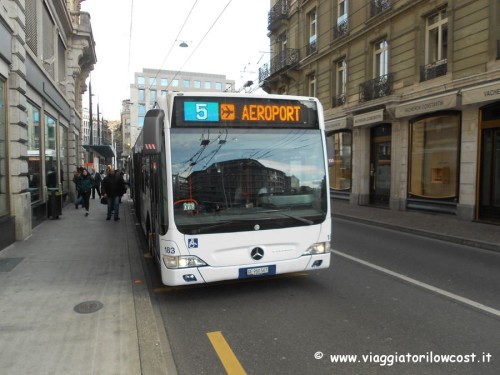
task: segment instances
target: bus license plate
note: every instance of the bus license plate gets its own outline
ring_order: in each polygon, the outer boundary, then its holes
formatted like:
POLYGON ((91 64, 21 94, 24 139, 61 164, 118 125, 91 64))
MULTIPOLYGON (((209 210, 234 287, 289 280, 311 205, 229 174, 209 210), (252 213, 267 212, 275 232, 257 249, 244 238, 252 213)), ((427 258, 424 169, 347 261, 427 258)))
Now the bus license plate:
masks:
POLYGON ((241 268, 239 271, 239 278, 247 278, 254 277, 271 275, 275 275, 276 273, 276 266, 274 265, 267 265, 269 266, 265 266, 246 268, 241 268))

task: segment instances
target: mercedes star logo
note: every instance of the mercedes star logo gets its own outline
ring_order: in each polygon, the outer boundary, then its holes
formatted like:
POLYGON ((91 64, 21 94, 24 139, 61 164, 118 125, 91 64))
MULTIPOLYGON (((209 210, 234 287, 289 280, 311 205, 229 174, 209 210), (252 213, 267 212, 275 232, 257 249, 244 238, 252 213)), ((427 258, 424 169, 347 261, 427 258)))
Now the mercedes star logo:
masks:
POLYGON ((263 249, 259 247, 254 247, 256 248, 253 248, 250 255, 251 255, 252 259, 256 260, 260 260, 262 259, 264 255, 264 251, 263 249))

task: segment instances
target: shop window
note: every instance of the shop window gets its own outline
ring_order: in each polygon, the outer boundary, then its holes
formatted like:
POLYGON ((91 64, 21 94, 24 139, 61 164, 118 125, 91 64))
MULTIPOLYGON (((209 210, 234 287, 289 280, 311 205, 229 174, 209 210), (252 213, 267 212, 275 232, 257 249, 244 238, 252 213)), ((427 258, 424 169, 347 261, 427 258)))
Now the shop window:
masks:
POLYGON ((459 148, 460 118, 459 114, 445 114, 417 120, 411 124, 411 154, 409 194, 413 196, 431 199, 457 199, 459 160, 459 148))
POLYGON ((347 190, 351 189, 352 173, 352 133, 348 130, 343 130, 329 135, 327 139, 328 145, 328 158, 329 172, 330 188, 336 190, 347 190))
POLYGON ((62 184, 62 188, 64 193, 69 193, 69 176, 68 143, 68 130, 66 126, 61 126, 61 142, 59 146, 60 153, 59 158, 60 156, 60 180, 62 184))
POLYGON ((0 216, 5 215, 9 213, 7 201, 7 193, 8 195, 7 186, 8 186, 7 179, 7 154, 6 139, 7 141, 6 132, 6 115, 5 106, 6 102, 5 98, 6 92, 5 85, 5 81, 0 76, 0 216))
POLYGON ((40 109, 38 108, 30 102, 27 103, 28 119, 28 174, 29 190, 31 194, 31 203, 41 200, 41 185, 42 181, 41 174, 42 167, 41 167, 40 144, 40 133, 41 129, 40 124, 40 109))
POLYGON ((52 189, 58 189, 58 181, 57 177, 58 173, 57 159, 56 136, 56 119, 46 113, 45 118, 45 170, 47 175, 46 178, 46 184, 47 188, 52 189))

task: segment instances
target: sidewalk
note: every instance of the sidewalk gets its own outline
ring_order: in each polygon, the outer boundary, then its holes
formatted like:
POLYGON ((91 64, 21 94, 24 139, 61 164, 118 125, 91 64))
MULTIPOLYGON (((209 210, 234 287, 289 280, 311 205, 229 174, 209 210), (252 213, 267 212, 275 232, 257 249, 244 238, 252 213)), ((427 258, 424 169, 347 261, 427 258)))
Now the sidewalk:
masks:
POLYGON ((459 220, 454 215, 414 211, 399 211, 369 206, 365 206, 351 205, 348 201, 336 200, 332 200, 332 216, 379 226, 442 240, 489 250, 500 251, 500 226, 489 224, 459 220))
POLYGON ((0 252, 0 373, 7 375, 58 375, 100 374, 105 375, 167 374, 167 361, 163 354, 162 343, 166 340, 163 326, 157 327, 144 272, 136 235, 136 225, 126 198, 120 208, 120 221, 105 221, 107 207, 100 204, 98 199, 90 200, 90 216, 84 217, 85 209, 76 209, 72 203, 66 205, 59 219, 45 221, 34 229, 31 237, 24 241, 18 241, 0 252))

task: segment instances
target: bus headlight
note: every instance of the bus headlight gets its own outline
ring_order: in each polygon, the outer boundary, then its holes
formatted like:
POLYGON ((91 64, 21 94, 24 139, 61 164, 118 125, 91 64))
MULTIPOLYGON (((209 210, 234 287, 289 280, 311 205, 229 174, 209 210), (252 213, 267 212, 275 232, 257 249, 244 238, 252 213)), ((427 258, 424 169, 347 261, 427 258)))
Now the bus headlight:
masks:
POLYGON ((328 242, 324 242, 316 243, 310 246, 303 254, 303 255, 307 255, 322 254, 330 252, 331 249, 329 240, 328 242))
POLYGON ((207 266, 207 264, 199 258, 195 256, 178 256, 162 255, 163 262, 167 268, 175 269, 182 268, 199 267, 203 266, 207 266))

